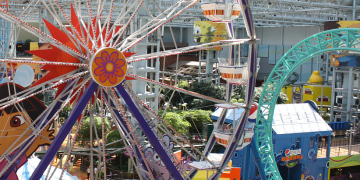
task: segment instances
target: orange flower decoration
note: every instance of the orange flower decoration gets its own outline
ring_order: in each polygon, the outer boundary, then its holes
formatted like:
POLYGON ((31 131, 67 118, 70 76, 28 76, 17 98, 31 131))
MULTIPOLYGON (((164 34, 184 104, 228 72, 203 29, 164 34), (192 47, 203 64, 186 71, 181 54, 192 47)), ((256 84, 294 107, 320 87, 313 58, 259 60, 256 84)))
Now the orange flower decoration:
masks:
POLYGON ((115 85, 117 81, 117 77, 121 77, 124 76, 124 72, 122 68, 125 64, 125 60, 123 59, 119 59, 119 53, 116 51, 110 53, 112 54, 110 54, 106 51, 101 52, 101 57, 98 57, 94 59, 95 63, 98 67, 94 70, 94 75, 99 76, 100 76, 99 80, 103 83, 105 83, 108 79, 110 83, 115 85))

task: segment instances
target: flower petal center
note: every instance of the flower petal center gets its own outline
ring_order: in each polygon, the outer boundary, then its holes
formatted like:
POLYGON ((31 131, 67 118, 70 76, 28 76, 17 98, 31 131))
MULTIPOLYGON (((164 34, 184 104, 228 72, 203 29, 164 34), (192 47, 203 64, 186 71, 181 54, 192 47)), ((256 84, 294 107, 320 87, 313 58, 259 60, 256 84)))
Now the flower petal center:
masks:
POLYGON ((107 63, 106 65, 106 69, 108 72, 112 72, 114 69, 114 65, 111 63, 107 63))

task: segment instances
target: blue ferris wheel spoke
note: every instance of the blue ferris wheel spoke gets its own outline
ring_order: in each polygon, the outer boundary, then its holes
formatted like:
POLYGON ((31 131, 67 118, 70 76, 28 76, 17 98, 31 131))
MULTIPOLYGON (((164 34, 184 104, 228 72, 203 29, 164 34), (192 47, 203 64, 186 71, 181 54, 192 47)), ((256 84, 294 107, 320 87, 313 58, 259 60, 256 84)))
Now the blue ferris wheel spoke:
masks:
POLYGON ((246 96, 245 94, 246 102, 246 107, 250 107, 241 115, 239 123, 236 128, 235 132, 231 141, 224 153, 224 157, 220 163, 220 167, 218 171, 218 173, 215 173, 209 178, 213 180, 218 179, 219 179, 223 171, 233 156, 235 152, 242 135, 244 134, 245 126, 248 120, 249 110, 251 106, 252 102, 252 98, 254 94, 255 83, 256 79, 257 61, 257 50, 256 43, 254 40, 249 46, 249 55, 248 59, 249 65, 249 76, 248 82, 246 88, 246 96))
POLYGON ((35 170, 30 178, 30 180, 37 180, 41 178, 44 172, 49 165, 51 161, 56 154, 62 144, 62 143, 71 130, 73 126, 84 109, 98 86, 93 80, 91 80, 88 86, 83 94, 72 111, 71 112, 68 118, 63 125, 58 134, 54 139, 49 148, 46 152, 44 156, 38 166, 35 170))
POLYGON ((246 28, 247 34, 251 39, 255 39, 256 37, 255 27, 253 18, 250 7, 250 4, 248 0, 240 0, 241 4, 241 11, 244 19, 244 23, 246 28))
MULTIPOLYGON (((112 108, 109 108, 114 114, 117 118, 114 119, 120 124, 122 124, 122 126, 120 126, 121 130, 127 134, 130 134, 130 130, 127 125, 123 118, 122 117, 119 113, 118 111, 113 110, 113 108, 117 109, 116 108, 113 102, 111 101, 110 100, 110 104, 112 108)), ((140 153, 140 150, 138 146, 137 145, 133 146, 135 147, 134 154, 139 162, 139 163, 144 170, 150 172, 150 170, 148 170, 146 164, 145 166, 145 162, 140 153)), ((105 92, 107 91, 103 91, 104 93, 105 99, 107 99, 109 95, 105 92)), ((135 138, 131 136, 131 135, 127 137, 130 137, 133 141, 134 139, 135 138)), ((146 179, 151 179, 148 177, 143 177, 146 179)))
POLYGON ((179 180, 183 180, 183 178, 180 173, 177 169, 172 160, 164 149, 162 145, 157 138, 154 133, 148 125, 146 121, 139 111, 129 95, 121 83, 120 85, 116 86, 116 88, 119 92, 121 96, 124 100, 128 108, 132 114, 136 119, 138 121, 139 125, 148 139, 152 146, 158 154, 164 164, 174 179, 179 180))
MULTIPOLYGON (((208 156, 216 143, 216 138, 214 134, 215 133, 212 133, 208 140, 208 142, 206 146, 205 147, 203 152, 204 156, 208 156)), ((223 109, 217 121, 217 127, 223 125, 225 121, 227 112, 227 109, 223 109)), ((232 91, 233 89, 232 87, 233 85, 229 83, 227 83, 227 88, 226 101, 230 103, 232 91)), ((198 171, 198 170, 194 168, 189 172, 189 176, 191 180, 194 176, 195 176, 198 171)), ((200 159, 203 160, 204 158, 200 159)))

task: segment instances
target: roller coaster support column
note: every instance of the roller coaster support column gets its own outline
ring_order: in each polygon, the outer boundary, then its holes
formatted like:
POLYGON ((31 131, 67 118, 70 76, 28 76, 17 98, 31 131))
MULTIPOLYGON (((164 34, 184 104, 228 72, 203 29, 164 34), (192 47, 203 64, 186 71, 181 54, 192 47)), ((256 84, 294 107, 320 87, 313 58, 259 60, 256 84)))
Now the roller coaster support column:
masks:
POLYGON ((263 170, 264 168, 263 164, 261 162, 260 155, 259 157, 259 152, 256 147, 256 143, 258 142, 257 137, 258 136, 253 136, 252 143, 251 142, 251 147, 255 160, 255 162, 259 171, 260 175, 261 178, 265 180, 267 179, 265 171, 263 170))

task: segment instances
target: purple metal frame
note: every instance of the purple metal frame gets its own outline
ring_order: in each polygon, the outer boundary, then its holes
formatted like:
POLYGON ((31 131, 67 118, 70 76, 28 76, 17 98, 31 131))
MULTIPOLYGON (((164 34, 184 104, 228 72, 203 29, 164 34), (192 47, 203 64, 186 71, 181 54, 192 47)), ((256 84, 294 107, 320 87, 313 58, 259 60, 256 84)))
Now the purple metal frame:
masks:
POLYGON ((44 172, 49 165, 51 161, 56 154, 62 144, 62 143, 71 130, 73 126, 84 109, 98 86, 93 80, 91 80, 87 88, 72 111, 71 112, 68 118, 63 125, 58 134, 55 138, 47 151, 38 166, 35 170, 30 178, 30 180, 37 180, 41 178, 44 172))
MULTIPOLYGON (((128 133, 129 135, 130 131, 126 123, 123 119, 119 112, 113 110, 113 109, 117 109, 112 101, 110 101, 110 106, 113 108, 109 108, 115 115, 118 119, 120 121, 116 121, 121 124, 123 125, 119 127, 122 128, 122 131, 128 133)), ((145 171, 149 171, 146 166, 144 161, 140 153, 140 150, 137 145, 135 151, 136 152, 135 155, 139 161, 139 162, 141 166, 145 171)), ((108 96, 108 94, 104 91, 103 90, 106 99, 108 96)), ((144 177, 144 179, 151 179, 148 177, 144 177)), ((132 138, 133 141, 135 139, 131 136, 129 137, 132 138)), ((147 174, 143 174, 141 175, 145 175, 147 174)), ((117 120, 116 117, 115 120, 117 120)))
MULTIPOLYGON (((216 143, 216 138, 213 132, 209 138, 208 142, 203 151, 204 156, 208 156, 211 151, 216 143)), ((223 109, 219 117, 217 124, 217 126, 222 126, 224 123, 226 118, 227 110, 228 109, 223 109)), ((228 83, 228 88, 227 86, 228 93, 226 97, 226 101, 230 102, 231 98, 232 90, 232 84, 228 83)), ((198 171, 195 168, 189 172, 189 176, 191 180, 194 176, 195 176, 198 171)), ((204 160, 203 156, 201 159, 202 160, 204 160)))
POLYGON ((168 170, 174 179, 179 180, 183 180, 183 178, 180 173, 177 169, 172 160, 164 149, 162 145, 157 138, 154 133, 148 125, 145 120, 140 111, 139 111, 129 95, 126 91, 122 84, 118 85, 116 88, 126 103, 128 108, 136 119, 138 121, 139 125, 148 139, 152 146, 158 154, 168 170))
POLYGON ((252 103, 252 99, 254 92, 256 78, 257 62, 257 48, 255 40, 250 44, 249 53, 249 58, 248 56, 249 65, 249 70, 248 75, 249 73, 249 79, 247 85, 247 93, 245 97, 246 99, 246 106, 250 108, 249 109, 241 116, 239 124, 238 124, 232 140, 231 141, 224 154, 225 157, 223 159, 220 164, 220 168, 217 173, 215 173, 209 178, 213 180, 218 179, 221 175, 223 170, 227 165, 234 154, 238 145, 240 139, 244 132, 245 126, 248 120, 248 116, 250 111, 250 109, 252 103))

